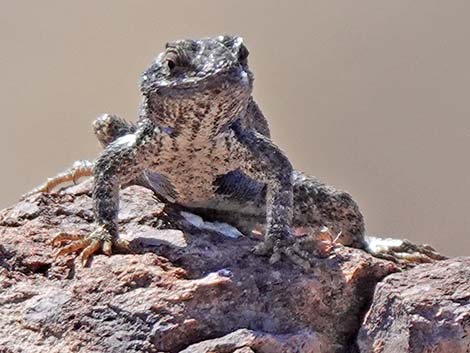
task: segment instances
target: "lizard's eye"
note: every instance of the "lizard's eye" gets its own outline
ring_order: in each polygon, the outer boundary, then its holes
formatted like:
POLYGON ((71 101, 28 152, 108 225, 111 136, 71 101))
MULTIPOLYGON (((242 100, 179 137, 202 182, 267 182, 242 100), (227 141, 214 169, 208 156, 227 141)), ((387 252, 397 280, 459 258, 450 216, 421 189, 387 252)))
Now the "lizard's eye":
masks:
POLYGON ((172 70, 176 67, 176 62, 171 59, 167 59, 167 64, 169 69, 172 70))
POLYGON ((177 53, 174 51, 170 51, 166 56, 166 63, 170 71, 172 71, 178 66, 180 66, 180 59, 178 53, 177 53))

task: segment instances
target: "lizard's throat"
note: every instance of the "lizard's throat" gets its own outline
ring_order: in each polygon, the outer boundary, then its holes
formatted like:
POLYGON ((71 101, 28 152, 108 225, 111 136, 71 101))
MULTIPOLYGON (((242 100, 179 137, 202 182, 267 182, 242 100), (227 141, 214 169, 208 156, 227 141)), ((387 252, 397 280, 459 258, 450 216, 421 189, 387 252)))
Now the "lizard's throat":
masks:
POLYGON ((213 135, 218 133, 226 128, 235 121, 246 108, 248 104, 248 99, 241 99, 223 100, 219 99, 209 100, 202 100, 193 99, 189 100, 183 99, 171 99, 171 102, 166 103, 162 102, 155 117, 159 124, 169 129, 175 133, 195 136, 208 134, 213 135))

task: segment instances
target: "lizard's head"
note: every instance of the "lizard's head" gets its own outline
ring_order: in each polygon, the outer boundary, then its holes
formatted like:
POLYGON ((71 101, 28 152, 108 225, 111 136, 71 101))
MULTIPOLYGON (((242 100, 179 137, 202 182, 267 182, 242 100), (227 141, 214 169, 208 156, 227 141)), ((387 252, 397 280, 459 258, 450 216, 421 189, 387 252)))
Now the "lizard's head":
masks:
POLYGON ((142 75, 141 90, 151 111, 161 113, 169 118, 178 114, 211 116, 211 108, 217 107, 218 113, 213 112, 217 117, 229 120, 240 113, 246 105, 251 94, 253 78, 247 63, 248 51, 243 42, 243 38, 236 36, 220 36, 196 40, 183 40, 167 43, 165 51, 158 55, 155 61, 142 75))

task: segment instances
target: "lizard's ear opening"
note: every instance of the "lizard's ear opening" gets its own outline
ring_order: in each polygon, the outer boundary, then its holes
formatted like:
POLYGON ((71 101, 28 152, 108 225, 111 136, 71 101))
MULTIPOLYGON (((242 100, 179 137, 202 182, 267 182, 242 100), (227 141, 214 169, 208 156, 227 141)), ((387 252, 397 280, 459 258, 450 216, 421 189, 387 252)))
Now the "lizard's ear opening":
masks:
POLYGON ((246 63, 247 61, 248 55, 249 57, 249 52, 246 46, 242 43, 241 43, 239 48, 238 51, 238 60, 242 63, 246 63))
POLYGON ((234 38, 233 36, 232 49, 235 54, 236 54, 238 59, 241 64, 247 64, 247 59, 249 55, 249 52, 247 48, 243 42, 243 38, 239 36, 235 36, 234 38))

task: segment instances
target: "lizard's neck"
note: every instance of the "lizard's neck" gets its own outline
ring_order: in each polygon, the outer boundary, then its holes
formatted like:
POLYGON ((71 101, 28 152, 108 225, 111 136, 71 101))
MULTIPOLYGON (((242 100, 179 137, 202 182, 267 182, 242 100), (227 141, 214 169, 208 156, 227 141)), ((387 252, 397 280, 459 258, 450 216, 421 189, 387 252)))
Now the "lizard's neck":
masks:
POLYGON ((188 140, 204 142, 204 140, 211 139, 224 132, 247 108, 248 100, 226 99, 220 99, 208 100, 207 97, 198 97, 199 99, 193 97, 174 100, 144 101, 143 110, 143 115, 147 118, 149 118, 169 133, 179 136, 186 136, 188 140))

